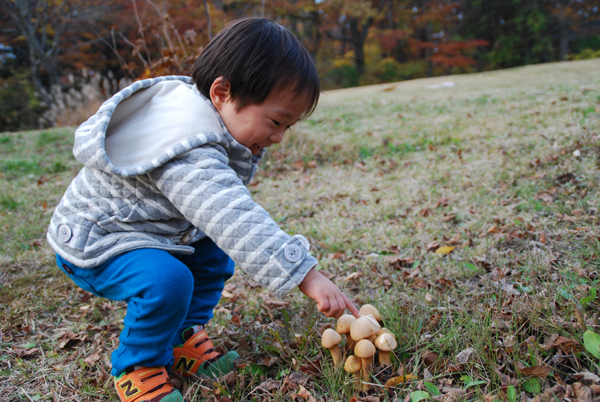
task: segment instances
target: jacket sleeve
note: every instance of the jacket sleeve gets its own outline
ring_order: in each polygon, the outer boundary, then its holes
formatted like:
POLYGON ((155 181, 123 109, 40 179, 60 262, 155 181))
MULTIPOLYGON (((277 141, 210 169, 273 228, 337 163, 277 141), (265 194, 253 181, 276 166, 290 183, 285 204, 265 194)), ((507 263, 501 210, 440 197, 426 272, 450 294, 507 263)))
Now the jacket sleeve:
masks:
POLYGON ((228 158, 216 147, 206 146, 201 148, 197 148, 153 170, 150 175, 156 186, 184 216, 190 222, 209 237, 225 252, 248 274, 256 281, 279 296, 283 296, 300 284, 310 269, 317 264, 317 260, 308 253, 309 243, 302 235, 296 235, 292 237, 280 229, 263 208, 253 201, 248 190, 237 176, 234 170, 228 166, 228 158))

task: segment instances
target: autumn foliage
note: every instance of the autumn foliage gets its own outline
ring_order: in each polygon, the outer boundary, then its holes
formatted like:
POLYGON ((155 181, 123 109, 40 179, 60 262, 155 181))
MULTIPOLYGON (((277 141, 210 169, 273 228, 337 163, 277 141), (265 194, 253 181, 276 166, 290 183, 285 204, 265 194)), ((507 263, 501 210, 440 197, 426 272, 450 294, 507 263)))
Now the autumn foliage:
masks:
MULTIPOLYGON (((600 35, 595 29, 600 13, 592 0, 531 3, 519 0, 507 5, 489 0, 386 0, 358 1, 336 0, 209 1, 195 2, 188 0, 0 0, 0 69, 4 98, 8 96, 7 88, 28 87, 17 92, 23 99, 15 103, 40 105, 30 110, 42 111, 56 100, 54 86, 64 90, 78 89, 94 74, 105 76, 110 72, 117 81, 124 78, 131 80, 171 74, 188 75, 192 62, 214 35, 232 20, 247 16, 262 16, 276 20, 299 38, 315 60, 325 89, 438 75, 461 73, 564 59, 573 50, 593 55, 596 48, 600 49, 600 35), (83 77, 81 82, 68 77, 83 77)), ((11 122, 1 119, 0 130, 31 126, 30 120, 15 116, 11 122)), ((54 121, 41 121, 44 126, 54 121)))

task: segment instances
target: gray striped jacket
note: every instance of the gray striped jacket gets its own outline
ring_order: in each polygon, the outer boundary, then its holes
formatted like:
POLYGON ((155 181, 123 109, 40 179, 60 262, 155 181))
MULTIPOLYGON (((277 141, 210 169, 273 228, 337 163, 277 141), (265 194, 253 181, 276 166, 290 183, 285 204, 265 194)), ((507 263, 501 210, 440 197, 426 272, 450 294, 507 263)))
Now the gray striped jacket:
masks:
POLYGON ((256 156, 231 136, 210 102, 199 93, 189 77, 170 76, 139 81, 124 89, 105 102, 94 116, 80 126, 75 133, 74 155, 84 166, 68 188, 53 215, 46 238, 52 248, 67 261, 84 268, 96 267, 116 255, 139 248, 154 248, 176 253, 192 254, 193 249, 186 245, 208 236, 256 281, 279 296, 286 294, 300 284, 308 272, 318 261, 308 253, 309 243, 302 235, 291 236, 282 231, 265 210, 253 201, 246 187, 256 171, 256 164, 265 151, 256 156))

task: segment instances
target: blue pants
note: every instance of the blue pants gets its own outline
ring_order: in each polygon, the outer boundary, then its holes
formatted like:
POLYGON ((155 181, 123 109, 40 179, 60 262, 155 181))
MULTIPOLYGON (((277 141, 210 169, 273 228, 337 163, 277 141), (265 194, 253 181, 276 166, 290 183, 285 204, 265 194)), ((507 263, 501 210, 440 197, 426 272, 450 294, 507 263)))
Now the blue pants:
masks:
POLYGON ((127 311, 124 321, 124 327, 120 335, 120 345, 112 354, 112 375, 117 376, 132 366, 156 367, 165 366, 169 369, 173 363, 173 347, 182 343, 182 332, 190 326, 207 323, 213 316, 213 309, 218 303, 226 280, 233 276, 234 262, 209 239, 205 238, 191 245, 196 251, 191 255, 173 255, 163 250, 151 249, 139 249, 116 256, 99 267, 88 269, 80 268, 66 261, 57 255, 57 264, 79 287, 94 294, 111 300, 127 302, 127 311))

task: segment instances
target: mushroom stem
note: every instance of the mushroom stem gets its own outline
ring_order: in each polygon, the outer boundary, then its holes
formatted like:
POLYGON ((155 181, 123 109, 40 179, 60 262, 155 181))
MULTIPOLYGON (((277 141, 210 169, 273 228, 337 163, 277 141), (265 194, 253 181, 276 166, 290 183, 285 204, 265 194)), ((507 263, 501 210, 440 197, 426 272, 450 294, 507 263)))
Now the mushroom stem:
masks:
POLYGON ((350 333, 348 333, 344 336, 346 336, 346 349, 353 351, 356 345, 356 341, 351 337, 350 333))
POLYGON ((338 345, 336 345, 328 349, 332 352, 331 353, 334 366, 339 366, 342 361, 342 354, 340 349, 338 345))
POLYGON ((379 353, 379 362, 381 365, 390 366, 392 365, 391 358, 390 359, 391 352, 388 352, 380 350, 379 353))
POLYGON ((368 384, 370 381, 370 377, 371 369, 373 365, 373 357, 368 357, 370 358, 362 358, 362 368, 363 384, 363 388, 362 386, 363 391, 367 391, 372 387, 368 384))

